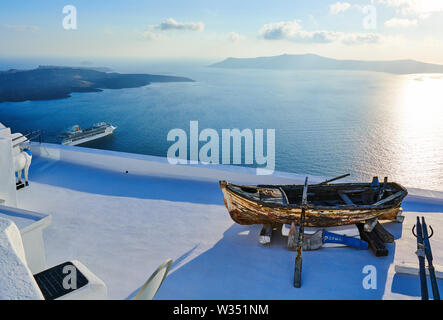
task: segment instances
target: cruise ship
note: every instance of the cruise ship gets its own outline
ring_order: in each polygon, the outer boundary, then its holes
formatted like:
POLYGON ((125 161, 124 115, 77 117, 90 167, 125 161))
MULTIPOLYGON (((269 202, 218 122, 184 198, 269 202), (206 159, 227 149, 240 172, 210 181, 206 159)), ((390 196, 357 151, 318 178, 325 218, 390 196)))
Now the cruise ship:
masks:
POLYGON ((60 142, 64 145, 72 145, 72 146, 81 144, 104 137, 112 134, 116 127, 104 122, 99 123, 95 124, 90 128, 82 129, 79 125, 75 125, 69 129, 66 133, 63 134, 59 137, 63 140, 60 142))

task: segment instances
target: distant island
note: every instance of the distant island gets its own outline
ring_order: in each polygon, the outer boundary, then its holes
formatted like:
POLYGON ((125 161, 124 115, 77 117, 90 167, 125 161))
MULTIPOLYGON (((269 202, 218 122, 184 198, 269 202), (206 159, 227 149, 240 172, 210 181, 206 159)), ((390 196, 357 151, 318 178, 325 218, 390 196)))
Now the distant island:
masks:
POLYGON ((355 70, 381 72, 396 74, 433 73, 443 73, 443 65, 425 63, 411 60, 375 61, 345 60, 340 60, 328 58, 313 54, 291 55, 285 54, 277 56, 250 58, 228 58, 223 61, 211 65, 210 67, 240 69, 248 68, 253 69, 274 69, 297 70, 355 70))
POLYGON ((141 87, 154 82, 193 82, 193 80, 188 78, 183 77, 143 74, 127 74, 111 73, 108 68, 63 67, 53 66, 41 66, 32 70, 18 70, 14 69, 6 71, 0 71, 0 102, 17 102, 31 100, 49 100, 67 98, 74 92, 99 92, 105 89, 117 89, 141 87))

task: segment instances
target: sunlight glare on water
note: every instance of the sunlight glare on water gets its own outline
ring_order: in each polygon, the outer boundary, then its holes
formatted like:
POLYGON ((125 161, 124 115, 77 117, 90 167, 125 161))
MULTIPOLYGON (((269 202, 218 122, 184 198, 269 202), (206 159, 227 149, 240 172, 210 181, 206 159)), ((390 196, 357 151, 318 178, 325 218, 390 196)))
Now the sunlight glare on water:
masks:
MULTIPOLYGON (((419 76, 413 75, 401 81, 401 87, 397 94, 393 108, 387 115, 391 120, 391 125, 385 134, 391 133, 391 150, 396 150, 391 161, 392 171, 403 177, 403 183, 410 185, 423 185, 431 181, 435 181, 435 177, 443 177, 443 76, 434 75, 423 75, 419 76)), ((440 189, 441 182, 431 186, 432 189, 440 189)))

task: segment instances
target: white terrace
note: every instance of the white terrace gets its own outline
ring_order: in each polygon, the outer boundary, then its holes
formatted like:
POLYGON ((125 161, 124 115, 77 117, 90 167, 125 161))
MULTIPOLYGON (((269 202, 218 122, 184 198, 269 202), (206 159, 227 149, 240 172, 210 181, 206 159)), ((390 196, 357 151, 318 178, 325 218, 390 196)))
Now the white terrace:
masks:
MULTIPOLYGON (((397 238, 394 244, 388 244, 389 256, 377 259, 369 250, 362 251, 349 248, 327 248, 303 253, 302 289, 292 287, 295 253, 287 250, 284 237, 275 233, 270 247, 263 247, 258 243, 259 226, 240 226, 231 220, 222 202, 222 195, 218 185, 219 179, 248 184, 259 183, 303 183, 304 176, 278 172, 271 176, 255 176, 254 170, 237 167, 196 165, 192 166, 169 165, 163 158, 48 144, 36 144, 32 146, 33 158, 30 173, 30 186, 17 191, 15 206, 35 213, 10 215, 5 208, 3 215, 16 223, 21 233, 29 266, 34 255, 44 254, 33 263, 44 263, 38 269, 47 268, 66 261, 79 260, 107 287, 107 297, 113 299, 133 298, 138 289, 155 269, 167 258, 175 260, 171 270, 155 299, 419 299, 420 290, 418 277, 395 274, 394 264, 408 262, 416 264, 416 241, 410 230, 417 215, 423 215, 436 231, 432 241, 435 264, 443 265, 443 193, 410 189, 410 194, 403 203, 405 219, 404 224, 390 223, 384 226, 397 238), (43 253, 26 243, 26 226, 42 219, 39 230, 43 236, 43 253), (377 273, 377 288, 368 290, 363 287, 363 268, 368 265, 376 266, 377 273), (24 221, 29 215, 33 217, 31 223, 24 221)), ((0 272, 1 281, 7 278, 15 289, 31 290, 29 295, 23 294, 16 297, 34 297, 28 279, 34 270, 23 270, 12 279, 10 274, 0 272)), ((1 265, 15 264, 13 256, 0 252, 1 265)), ((318 177, 310 177, 311 182, 323 180, 318 177)), ((0 297, 11 297, 0 290, 0 297)))

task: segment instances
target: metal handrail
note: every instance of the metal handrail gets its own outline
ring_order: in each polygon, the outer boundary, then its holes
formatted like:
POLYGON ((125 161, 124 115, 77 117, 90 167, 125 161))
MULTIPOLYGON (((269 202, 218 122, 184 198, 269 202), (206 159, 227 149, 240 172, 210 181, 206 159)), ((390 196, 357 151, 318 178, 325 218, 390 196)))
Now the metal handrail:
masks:
POLYGON ((13 148, 20 145, 25 142, 28 142, 34 139, 38 138, 38 142, 41 143, 41 137, 42 133, 41 130, 35 130, 28 133, 12 139, 12 141, 15 141, 24 138, 27 140, 14 144, 13 143, 13 148))

